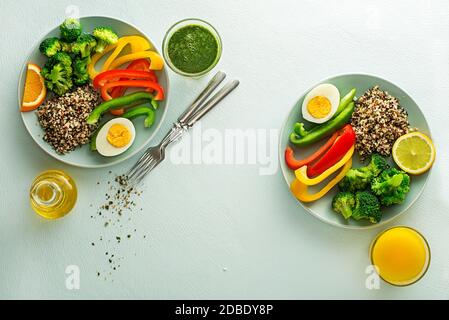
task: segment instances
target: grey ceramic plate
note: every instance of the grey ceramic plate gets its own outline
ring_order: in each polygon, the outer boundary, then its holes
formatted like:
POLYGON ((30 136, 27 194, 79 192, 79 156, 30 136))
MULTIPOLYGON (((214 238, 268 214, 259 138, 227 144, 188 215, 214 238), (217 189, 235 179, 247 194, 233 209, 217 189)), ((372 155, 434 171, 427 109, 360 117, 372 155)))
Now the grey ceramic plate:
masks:
MULTIPOLYGON (((56 159, 68 164, 80 167, 89 168, 94 168, 105 167, 117 164, 131 157, 143 149, 152 139, 156 134, 160 127, 165 117, 169 100, 169 80, 166 68, 161 71, 157 71, 160 84, 164 87, 166 96, 165 100, 160 103, 160 106, 156 112, 156 119, 154 125, 150 128, 144 128, 143 123, 143 117, 133 120, 136 130, 136 137, 132 146, 124 153, 115 157, 103 157, 97 153, 90 152, 88 144, 65 155, 58 155, 42 138, 44 133, 37 120, 35 112, 21 113, 23 121, 29 133, 39 146, 47 153, 56 159)), ((119 36, 132 35, 137 35, 145 37, 152 45, 152 50, 159 52, 149 38, 141 31, 134 26, 130 24, 114 18, 94 16, 96 17, 84 17, 80 19, 84 31, 91 32, 95 26, 109 26, 118 33, 119 36)), ((19 105, 21 104, 26 71, 26 63, 31 62, 41 66, 45 64, 46 58, 39 52, 38 47, 41 41, 45 38, 53 36, 59 36, 59 26, 57 26, 42 39, 38 41, 27 58, 22 68, 21 74, 19 78, 18 91, 19 105)))
MULTIPOLYGON (((346 221, 342 216, 332 211, 331 206, 332 197, 337 193, 337 187, 333 188, 327 195, 317 201, 310 203, 303 203, 298 201, 304 209, 321 220, 329 224, 345 228, 356 229, 363 229, 381 226, 391 221, 408 210, 419 197, 423 191, 429 175, 429 171, 425 174, 411 178, 411 189, 404 203, 383 209, 383 216, 382 220, 379 224, 373 225, 369 222, 350 220, 346 221)), ((380 85, 380 89, 388 91, 392 95, 399 98, 401 105, 408 111, 410 125, 417 128, 422 132, 430 136, 430 131, 426 119, 416 103, 407 93, 396 85, 388 81, 376 76, 361 74, 348 74, 333 77, 325 80, 320 83, 332 83, 339 89, 342 96, 348 92, 353 88, 357 88, 357 98, 361 95, 368 89, 376 85, 380 85)), ((290 112, 280 134, 279 153, 281 168, 285 179, 288 185, 295 179, 294 172, 286 166, 284 158, 284 151, 289 143, 289 136, 293 127, 295 122, 302 121, 301 110, 302 103, 305 96, 312 88, 319 84, 317 83, 303 94, 290 112)), ((303 152, 300 158, 304 158, 316 149, 316 145, 308 148, 301 149, 303 152)), ((357 153, 353 158, 353 166, 357 167, 362 165, 358 158, 357 153)))

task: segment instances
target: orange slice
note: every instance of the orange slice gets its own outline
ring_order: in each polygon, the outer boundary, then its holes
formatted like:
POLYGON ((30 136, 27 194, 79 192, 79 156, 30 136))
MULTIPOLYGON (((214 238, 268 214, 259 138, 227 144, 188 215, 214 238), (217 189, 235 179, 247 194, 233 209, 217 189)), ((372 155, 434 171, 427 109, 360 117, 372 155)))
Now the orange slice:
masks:
POLYGON ((21 109, 22 113, 23 112, 31 111, 37 109, 41 105, 44 100, 46 96, 46 89, 43 78, 40 73, 41 71, 40 67, 32 63, 28 63, 27 68, 26 78, 21 109))

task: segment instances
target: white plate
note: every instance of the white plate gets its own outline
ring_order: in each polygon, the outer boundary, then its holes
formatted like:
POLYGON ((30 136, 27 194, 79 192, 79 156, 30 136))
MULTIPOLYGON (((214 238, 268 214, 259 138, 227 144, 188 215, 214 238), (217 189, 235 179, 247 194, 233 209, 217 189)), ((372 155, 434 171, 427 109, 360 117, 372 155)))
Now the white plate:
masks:
MULTIPOLYGON (((35 112, 20 113, 26 127, 31 136, 44 151, 56 159, 63 162, 74 166, 88 168, 96 168, 105 167, 117 164, 126 160, 145 148, 158 131, 165 117, 167 111, 169 99, 169 78, 165 66, 162 71, 157 71, 158 78, 160 83, 165 90, 165 100, 160 102, 160 106, 156 112, 156 118, 155 122, 151 128, 144 128, 143 123, 144 119, 141 117, 133 120, 136 130, 136 137, 132 146, 124 153, 118 156, 109 158, 103 157, 96 152, 91 152, 87 144, 65 155, 57 154, 50 145, 43 140, 44 133, 38 122, 37 117, 35 112)), ((80 19, 84 32, 91 32, 95 27, 102 26, 109 26, 121 36, 138 35, 146 38, 152 45, 152 50, 159 53, 154 44, 145 34, 134 26, 128 23, 115 18, 107 17, 94 16, 92 17, 84 17, 80 19)), ((54 36, 59 37, 59 25, 38 41, 27 58, 22 68, 21 74, 19 78, 18 93, 19 105, 21 104, 26 73, 26 66, 29 61, 43 67, 47 58, 40 53, 38 48, 41 41, 46 38, 54 36)))
MULTIPOLYGON (((351 219, 347 221, 339 214, 335 213, 331 207, 331 203, 334 196, 338 191, 338 187, 334 187, 331 191, 322 198, 312 203, 303 203, 298 201, 304 209, 319 219, 329 224, 340 227, 352 229, 364 229, 382 226, 407 211, 419 197, 423 191, 429 176, 429 172, 419 176, 411 176, 411 189, 407 196, 406 200, 401 204, 382 209, 383 213, 383 217, 380 223, 376 224, 372 224, 366 221, 358 221, 351 219)), ((325 80, 320 83, 330 83, 335 85, 343 96, 353 88, 357 89, 357 97, 361 96, 368 89, 376 85, 380 85, 381 90, 385 90, 400 100, 400 104, 405 108, 409 115, 408 119, 411 126, 417 128, 422 132, 430 136, 430 130, 423 114, 418 106, 410 96, 410 95, 396 85, 388 81, 376 76, 361 74, 348 74, 333 77, 325 80)), ((293 146, 289 142, 289 137, 295 123, 303 121, 301 113, 302 102, 306 94, 314 87, 319 84, 319 82, 303 94, 290 112, 285 122, 280 135, 279 150, 279 157, 281 165, 281 169, 288 187, 295 178, 294 172, 285 165, 284 152, 288 145, 293 146)), ((323 140, 309 147, 300 149, 294 146, 293 147, 298 158, 304 158, 312 153, 317 147, 317 145, 323 145, 323 140), (298 157, 300 150, 303 151, 298 157)), ((353 158, 353 167, 358 167, 363 165, 359 160, 356 152, 353 158)))

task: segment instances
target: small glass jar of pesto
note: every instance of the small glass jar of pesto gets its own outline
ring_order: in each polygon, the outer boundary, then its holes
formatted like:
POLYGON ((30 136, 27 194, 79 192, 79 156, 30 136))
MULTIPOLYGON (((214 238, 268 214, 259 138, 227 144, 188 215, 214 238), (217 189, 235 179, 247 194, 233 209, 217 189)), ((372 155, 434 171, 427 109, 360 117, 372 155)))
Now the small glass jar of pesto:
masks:
POLYGON ((191 77, 200 77, 211 71, 216 65, 220 59, 222 51, 222 44, 220 36, 214 27, 205 21, 198 19, 186 19, 176 23, 169 29, 164 38, 163 43, 163 55, 169 67, 175 72, 181 75, 191 77))

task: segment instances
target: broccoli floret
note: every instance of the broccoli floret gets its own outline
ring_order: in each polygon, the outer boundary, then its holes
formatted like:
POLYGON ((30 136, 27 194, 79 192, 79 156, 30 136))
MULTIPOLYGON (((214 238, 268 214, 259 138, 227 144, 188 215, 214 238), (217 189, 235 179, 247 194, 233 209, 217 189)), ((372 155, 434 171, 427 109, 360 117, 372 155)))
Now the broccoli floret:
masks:
POLYGON ((376 177, 383 171, 389 168, 389 166, 386 160, 386 158, 378 154, 375 153, 371 155, 371 157, 370 162, 368 166, 364 167, 364 170, 368 170, 372 173, 374 177, 376 177))
POLYGON ((373 177, 371 172, 366 170, 360 170, 361 168, 357 169, 351 169, 346 173, 345 177, 341 180, 339 184, 339 188, 341 191, 354 192, 361 190, 364 190, 368 188, 373 177))
POLYGON ((382 205, 388 206, 401 203, 404 201, 407 194, 410 190, 410 178, 405 172, 392 168, 382 172, 381 174, 372 181, 371 188, 372 192, 377 195, 380 199, 382 205))
POLYGON ((81 35, 82 31, 82 27, 78 19, 72 18, 67 18, 60 26, 60 31, 62 40, 65 41, 69 43, 73 42, 81 35))
POLYGON ((352 218, 357 220, 368 219, 372 223, 376 223, 380 222, 382 215, 380 208, 380 203, 376 196, 371 193, 367 191, 360 191, 355 194, 355 207, 352 213, 352 218))
POLYGON ((95 51, 100 53, 104 51, 105 47, 108 45, 117 43, 119 38, 118 36, 111 28, 107 27, 98 27, 93 30, 93 35, 97 40, 97 46, 95 47, 95 51))
POLYGON ((91 35, 89 34, 82 34, 82 35, 78 37, 75 43, 73 43, 72 48, 72 53, 77 54, 78 54, 83 58, 90 57, 91 54, 97 43, 96 39, 91 35))
POLYGON ((68 73, 68 71, 62 63, 57 63, 53 68, 49 69, 43 69, 42 72, 43 77, 44 75, 46 87, 51 90, 56 94, 60 96, 64 94, 70 90, 73 86, 72 81, 68 73))
POLYGON ((48 57, 51 57, 61 50, 61 45, 59 39, 55 37, 51 37, 53 38, 48 38, 42 41, 42 42, 39 47, 40 52, 44 55, 48 57))
POLYGON ((62 64, 71 68, 72 63, 72 59, 69 54, 63 52, 59 52, 49 59, 48 63, 52 65, 54 65, 58 63, 62 63, 62 64))
POLYGON ((354 194, 349 192, 339 192, 333 199, 332 206, 333 210, 338 213, 342 214, 345 219, 349 219, 355 206, 355 201, 354 194))
POLYGON ((72 53, 72 48, 73 44, 72 43, 68 43, 60 40, 59 42, 60 42, 61 47, 61 51, 67 53, 72 53))
POLYGON ((339 184, 340 191, 345 191, 354 192, 358 191, 365 190, 369 187, 371 182, 374 177, 378 176, 381 172, 389 167, 387 163, 385 158, 377 154, 372 154, 370 162, 367 166, 359 168, 349 170, 345 176, 339 184))
POLYGON ((73 80, 75 84, 75 85, 80 86, 85 84, 89 82, 90 79, 89 76, 87 68, 89 63, 90 63, 90 57, 87 57, 83 59, 79 58, 76 58, 73 64, 73 80))
POLYGON ((51 57, 47 62, 42 69, 41 73, 45 80, 45 84, 47 88, 51 90, 56 94, 61 96, 67 92, 73 87, 73 83, 71 78, 72 74, 72 66, 71 68, 72 61, 70 57, 67 53, 59 52, 51 57))

